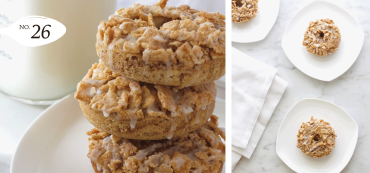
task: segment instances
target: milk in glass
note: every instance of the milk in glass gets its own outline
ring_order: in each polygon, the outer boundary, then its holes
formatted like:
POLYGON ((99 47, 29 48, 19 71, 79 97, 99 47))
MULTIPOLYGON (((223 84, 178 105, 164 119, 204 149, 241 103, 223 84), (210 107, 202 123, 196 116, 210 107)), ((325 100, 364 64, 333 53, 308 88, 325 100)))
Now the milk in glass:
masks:
POLYGON ((27 47, 18 43, 8 36, 4 35, 0 35, 0 91, 15 98, 32 101, 28 103, 44 103, 39 101, 55 100, 75 91, 78 82, 81 80, 93 63, 98 62, 98 57, 96 53, 95 47, 97 28, 101 20, 107 20, 108 16, 114 13, 116 8, 116 0, 65 0, 61 1, 57 0, 0 0, 0 28, 10 26, 18 20, 24 17, 32 15, 43 16, 54 19, 62 23, 67 29, 65 35, 56 41, 49 44, 37 47, 27 47))

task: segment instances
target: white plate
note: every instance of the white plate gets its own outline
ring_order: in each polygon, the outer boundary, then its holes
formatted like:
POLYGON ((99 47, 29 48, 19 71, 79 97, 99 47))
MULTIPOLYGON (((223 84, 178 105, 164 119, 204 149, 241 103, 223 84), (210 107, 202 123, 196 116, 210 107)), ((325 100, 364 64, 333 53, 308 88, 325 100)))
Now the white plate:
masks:
POLYGON ((217 83, 216 84, 216 86, 218 86, 222 88, 225 88, 226 84, 225 86, 225 79, 226 79, 225 75, 223 76, 219 79, 213 82, 217 83))
POLYGON ((348 12, 334 4, 324 1, 314 1, 299 11, 290 22, 285 31, 282 40, 282 48, 291 62, 300 70, 307 75, 316 79, 324 81, 331 81, 338 77, 348 70, 356 60, 362 48, 364 40, 364 32, 359 24, 348 12), (328 18, 332 19, 339 29, 341 33, 341 42, 339 48, 333 54, 323 57, 311 54, 307 52, 306 47, 302 45, 304 34, 308 26, 310 21, 314 21, 317 19, 323 19, 328 18))
POLYGON ((283 161, 283 162, 293 170, 300 173, 314 173, 337 173, 342 171, 349 161, 352 156, 357 143, 358 131, 358 126, 348 113, 339 107, 331 103, 322 100, 314 99, 303 99, 293 106, 284 118, 283 122, 281 123, 277 138, 276 147, 276 151, 278 155, 283 161), (298 130, 303 122, 308 122, 312 115, 315 118, 322 119, 330 124, 336 132, 336 144, 330 155, 319 158, 313 158, 306 155, 298 148, 296 147, 298 130))
POLYGON ((272 28, 277 18, 279 12, 280 0, 259 0, 258 5, 258 12, 256 17, 247 22, 243 23, 236 23, 232 22, 232 42, 247 43, 256 42, 264 39, 268 34, 272 28))
MULTIPOLYGON (((11 168, 11 173, 28 173, 32 172, 43 173, 90 173, 94 172, 89 159, 87 158, 88 148, 88 142, 86 132, 92 129, 94 127, 84 118, 77 101, 73 97, 73 93, 57 103, 51 106, 34 121, 22 137, 12 161, 11 168)), ((224 128, 225 122, 225 103, 222 99, 217 99, 214 114, 219 117, 220 126, 224 128)))

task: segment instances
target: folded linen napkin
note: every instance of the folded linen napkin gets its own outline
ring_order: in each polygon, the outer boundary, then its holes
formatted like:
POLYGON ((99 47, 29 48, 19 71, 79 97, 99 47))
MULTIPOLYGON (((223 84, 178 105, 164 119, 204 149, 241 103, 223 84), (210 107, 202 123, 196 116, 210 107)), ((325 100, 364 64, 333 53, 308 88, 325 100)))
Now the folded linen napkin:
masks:
POLYGON ((232 80, 233 84, 232 89, 232 136, 233 151, 232 164, 233 168, 242 156, 250 158, 259 141, 270 118, 281 98, 286 88, 288 83, 276 75, 277 71, 276 69, 265 64, 246 55, 233 47, 232 52, 233 59, 232 70, 232 80))
POLYGON ((232 90, 232 145, 242 148, 246 148, 254 127, 260 114, 263 105, 268 91, 275 76, 277 71, 276 69, 265 64, 246 55, 233 47, 232 52, 232 83, 233 81, 232 90))
POLYGON ((253 130, 252 135, 250 139, 246 148, 242 148, 234 146, 232 148, 233 151, 232 156, 232 167, 233 169, 243 155, 245 158, 250 158, 254 151, 260 139, 273 112, 280 100, 287 86, 287 82, 284 81, 284 80, 277 76, 275 76, 275 77, 268 92, 264 105, 263 105, 261 113, 257 120, 256 124, 253 130))

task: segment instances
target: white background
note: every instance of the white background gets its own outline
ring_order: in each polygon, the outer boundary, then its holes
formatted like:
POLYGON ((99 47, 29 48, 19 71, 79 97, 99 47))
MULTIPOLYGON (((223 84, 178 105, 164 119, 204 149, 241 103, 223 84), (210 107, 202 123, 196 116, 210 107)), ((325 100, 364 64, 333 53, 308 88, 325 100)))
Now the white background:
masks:
POLYGON ((292 17, 304 6, 313 0, 281 0, 279 15, 275 25, 265 39, 259 42, 246 44, 233 43, 232 46, 251 56, 264 62, 278 69, 278 75, 289 83, 288 87, 283 97, 272 116, 256 149, 250 160, 243 157, 234 170, 234 172, 253 173, 265 172, 272 173, 289 173, 293 171, 284 164, 276 154, 276 138, 278 130, 283 118, 291 106, 303 98, 320 98, 331 102, 339 106, 349 113, 357 123, 359 127, 358 143, 353 156, 348 165, 344 168, 343 173, 362 172, 370 172, 370 108, 370 32, 370 0, 331 0, 336 4, 347 10, 360 24, 365 32, 365 41, 361 52, 357 60, 354 64, 348 71, 338 78, 330 82, 319 81, 304 74, 295 67, 287 58, 281 47, 281 39, 285 29, 292 17))

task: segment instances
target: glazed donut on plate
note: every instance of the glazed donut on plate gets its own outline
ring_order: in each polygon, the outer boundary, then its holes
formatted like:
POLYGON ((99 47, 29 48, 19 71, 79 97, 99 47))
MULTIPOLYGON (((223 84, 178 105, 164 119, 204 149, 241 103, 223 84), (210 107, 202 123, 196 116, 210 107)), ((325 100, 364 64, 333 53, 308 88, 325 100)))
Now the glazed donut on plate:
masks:
POLYGON ((241 23, 247 22, 257 16, 258 10, 258 0, 232 0, 232 22, 241 23))
POLYGON ((128 139, 155 140, 165 139, 184 135, 201 127, 212 114, 215 106, 216 88, 214 83, 196 86, 182 88, 150 84, 136 81, 119 75, 113 72, 102 63, 94 64, 82 81, 78 85, 75 97, 78 100, 83 113, 88 120, 96 127, 110 134, 128 139))
POLYGON ((334 130, 330 125, 330 123, 326 122, 323 120, 314 119, 312 116, 310 121, 306 123, 302 123, 297 136, 298 139, 297 148, 301 149, 302 152, 311 157, 319 158, 330 154, 333 148, 335 148, 335 139, 336 135, 334 130))
POLYGON ((339 28, 334 24, 333 20, 329 19, 317 19, 315 22, 311 21, 304 35, 303 46, 306 46, 306 49, 309 53, 314 54, 321 56, 326 56, 331 54, 338 49, 339 46, 341 41, 341 36, 339 28))
POLYGON ((200 11, 193 9, 186 5, 178 7, 170 7, 166 6, 167 0, 162 0, 153 6, 136 4, 126 9, 122 8, 116 12, 116 14, 110 16, 108 22, 102 21, 98 28, 96 47, 97 53, 103 63, 114 72, 121 75, 138 81, 161 85, 186 87, 206 84, 218 79, 225 74, 225 16, 218 13, 211 13, 204 11, 200 11))

